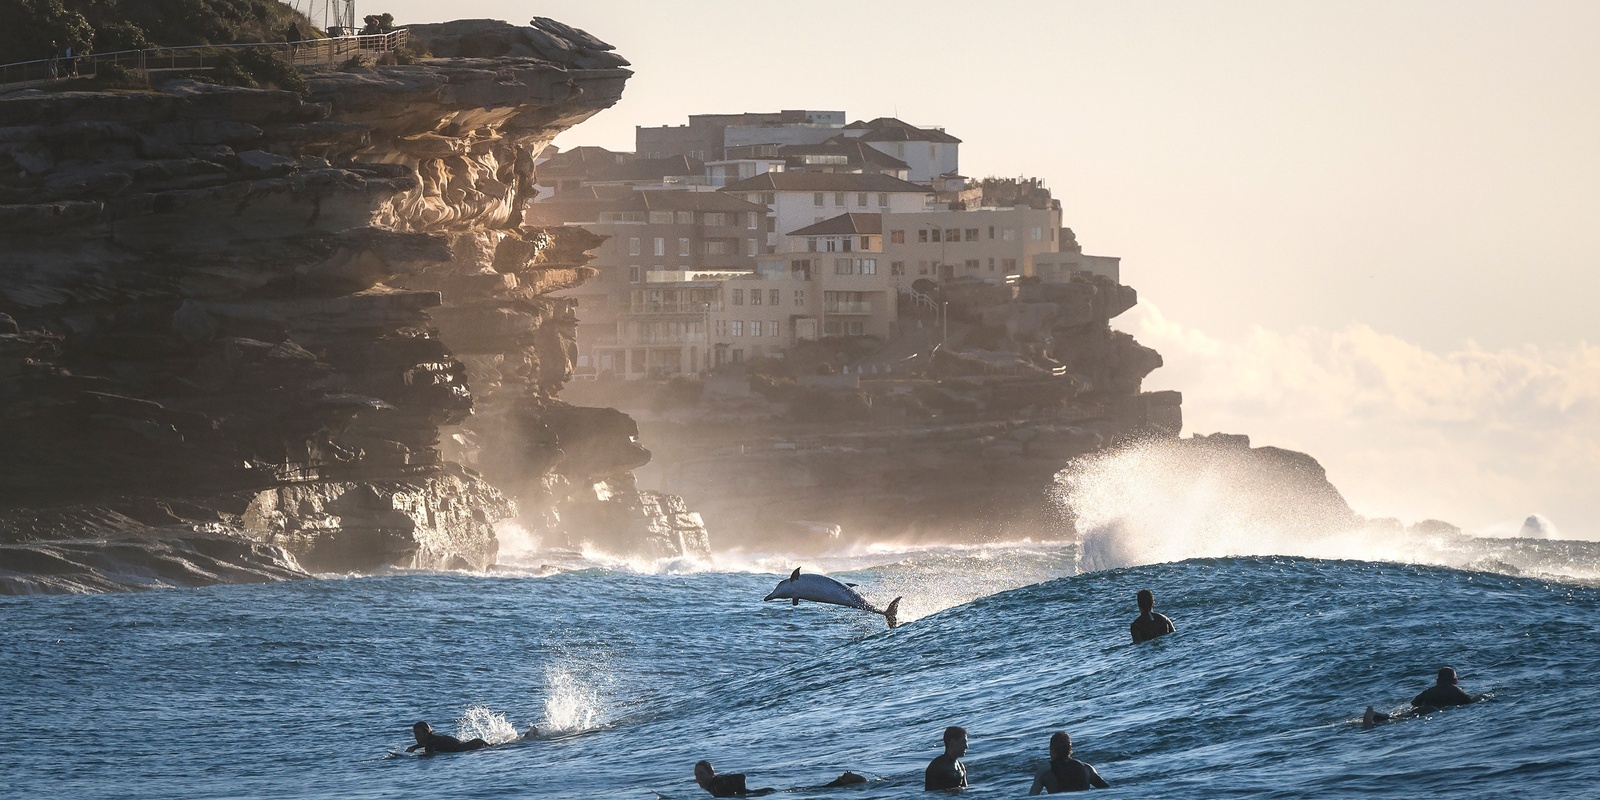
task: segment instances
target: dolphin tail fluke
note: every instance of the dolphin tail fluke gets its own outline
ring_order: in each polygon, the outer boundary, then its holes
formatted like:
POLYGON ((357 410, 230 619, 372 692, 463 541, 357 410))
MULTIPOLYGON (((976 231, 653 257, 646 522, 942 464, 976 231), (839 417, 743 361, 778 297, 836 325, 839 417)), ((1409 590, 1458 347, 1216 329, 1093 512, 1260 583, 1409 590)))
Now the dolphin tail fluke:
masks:
POLYGON ((896 597, 885 609, 882 613, 885 617, 889 628, 893 629, 898 626, 898 607, 902 597, 896 597))

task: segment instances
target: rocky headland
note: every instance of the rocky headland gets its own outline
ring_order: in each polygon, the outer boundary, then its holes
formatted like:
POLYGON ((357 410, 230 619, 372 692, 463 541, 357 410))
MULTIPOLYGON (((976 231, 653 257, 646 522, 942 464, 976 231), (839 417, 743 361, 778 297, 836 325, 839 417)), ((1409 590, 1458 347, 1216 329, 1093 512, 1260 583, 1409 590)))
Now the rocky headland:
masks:
POLYGON ((610 45, 548 19, 527 27, 477 20, 412 28, 412 43, 435 56, 415 63, 305 70, 306 92, 219 86, 183 74, 152 75, 148 89, 74 92, 72 84, 0 93, 0 442, 0 590, 40 591, 277 578, 306 571, 355 571, 389 566, 486 568, 495 561, 494 523, 515 516, 533 533, 559 540, 612 538, 649 553, 705 550, 705 532, 678 500, 638 491, 630 470, 649 461, 632 421, 614 410, 574 408, 555 397, 571 373, 574 308, 548 293, 584 281, 594 237, 580 230, 524 227, 536 154, 557 134, 616 102, 631 72, 610 45))

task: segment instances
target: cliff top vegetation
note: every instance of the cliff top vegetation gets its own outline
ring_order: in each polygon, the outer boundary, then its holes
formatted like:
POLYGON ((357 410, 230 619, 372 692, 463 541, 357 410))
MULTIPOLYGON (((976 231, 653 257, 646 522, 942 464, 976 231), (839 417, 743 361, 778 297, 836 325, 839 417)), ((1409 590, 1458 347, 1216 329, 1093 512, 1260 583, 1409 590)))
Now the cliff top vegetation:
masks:
POLYGON ((158 46, 177 46, 272 41, 283 41, 290 25, 297 25, 307 38, 315 34, 309 21, 292 7, 276 0, 8 0, 0 4, 0 64, 48 58, 70 44, 78 53, 109 52, 158 46))

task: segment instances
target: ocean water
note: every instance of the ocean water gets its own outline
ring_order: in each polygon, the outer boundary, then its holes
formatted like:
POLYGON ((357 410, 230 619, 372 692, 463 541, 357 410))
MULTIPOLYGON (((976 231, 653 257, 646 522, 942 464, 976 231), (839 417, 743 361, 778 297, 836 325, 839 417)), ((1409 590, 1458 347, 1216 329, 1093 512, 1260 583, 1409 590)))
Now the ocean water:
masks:
POLYGON ((407 573, 120 594, 0 597, 0 715, 12 739, 0 771, 3 797, 411 797, 698 798, 691 767, 700 758, 780 790, 822 784, 848 768, 872 778, 865 787, 787 792, 779 797, 921 797, 922 772, 947 724, 968 727, 970 796, 1024 797, 1053 730, 1070 730, 1078 752, 1126 797, 1595 797, 1600 790, 1600 587, 1594 579, 1600 544, 1501 539, 1456 547, 1448 566, 1279 555, 1196 557, 1079 572, 1107 559, 1069 544, 862 550, 803 565, 857 583, 878 604, 902 594, 905 625, 890 632, 880 618, 844 608, 760 602, 793 563, 778 557, 710 563, 631 564, 585 554, 523 550, 506 569, 489 574, 407 573), (1362 730, 1362 709, 1399 710, 1448 663, 1484 703, 1362 730), (503 742, 482 751, 428 757, 403 753, 417 719, 442 732, 503 742), (1137 647, 1127 642, 1136 589, 1149 587, 1177 633, 1137 647), (521 742, 516 733, 535 722, 545 733, 521 742))

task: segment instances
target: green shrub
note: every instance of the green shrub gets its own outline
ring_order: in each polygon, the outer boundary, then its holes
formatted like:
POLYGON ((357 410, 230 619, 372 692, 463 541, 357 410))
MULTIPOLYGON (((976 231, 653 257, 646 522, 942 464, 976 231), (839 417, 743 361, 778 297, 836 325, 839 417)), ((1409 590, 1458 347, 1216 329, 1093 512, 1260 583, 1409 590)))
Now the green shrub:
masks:
POLYGON ((217 84, 255 88, 269 88, 291 91, 304 96, 309 95, 309 87, 300 72, 292 65, 272 51, 265 49, 246 49, 233 51, 224 51, 218 56, 208 78, 217 84))

